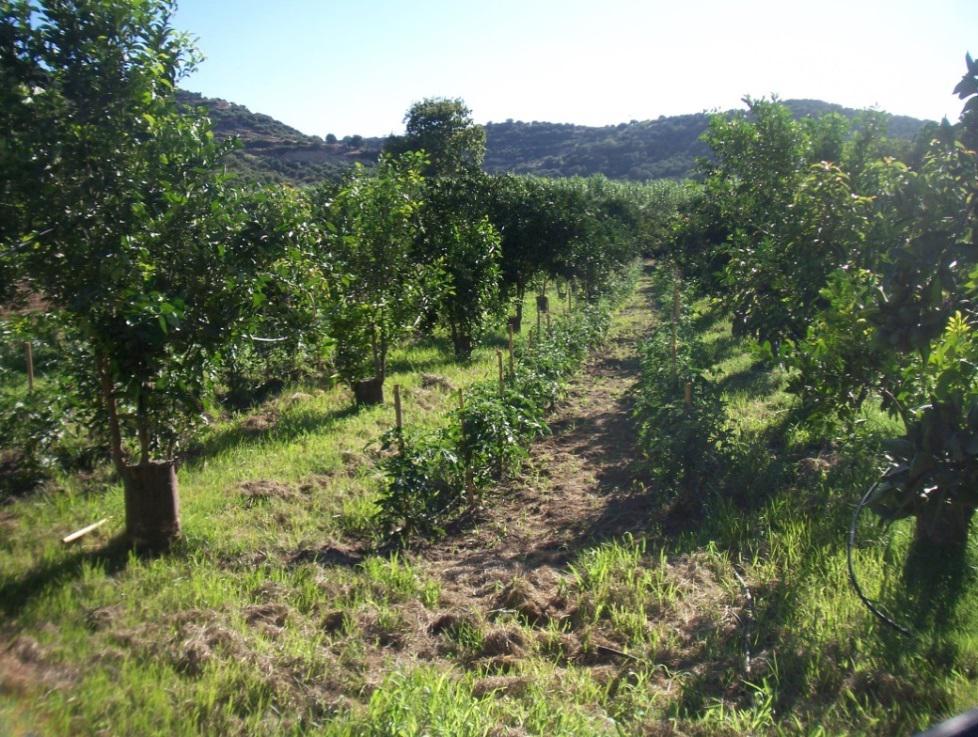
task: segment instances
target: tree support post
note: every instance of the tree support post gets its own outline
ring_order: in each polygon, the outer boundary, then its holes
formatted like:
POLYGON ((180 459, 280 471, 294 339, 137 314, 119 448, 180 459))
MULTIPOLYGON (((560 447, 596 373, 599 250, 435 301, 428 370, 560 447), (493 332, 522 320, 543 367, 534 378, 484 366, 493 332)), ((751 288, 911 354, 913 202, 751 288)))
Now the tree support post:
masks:
POLYGON ((33 392, 34 388, 34 367, 32 345, 31 341, 25 341, 24 345, 27 374, 28 384, 28 392, 33 392))
POLYGON ((512 325, 510 325, 508 332, 508 344, 509 370, 510 376, 515 376, 514 350, 514 338, 512 325))
POLYGON ((463 391, 460 387, 458 391, 458 401, 460 428, 460 439, 462 447, 462 453, 464 468, 464 481, 465 493, 469 509, 474 509, 475 505, 475 497, 473 475, 471 465, 471 455, 467 439, 464 417, 464 398, 463 391))
POLYGON ((403 431, 401 398, 400 393, 400 385, 395 384, 394 389, 395 416, 396 422, 396 428, 399 450, 403 455, 404 448, 403 431))

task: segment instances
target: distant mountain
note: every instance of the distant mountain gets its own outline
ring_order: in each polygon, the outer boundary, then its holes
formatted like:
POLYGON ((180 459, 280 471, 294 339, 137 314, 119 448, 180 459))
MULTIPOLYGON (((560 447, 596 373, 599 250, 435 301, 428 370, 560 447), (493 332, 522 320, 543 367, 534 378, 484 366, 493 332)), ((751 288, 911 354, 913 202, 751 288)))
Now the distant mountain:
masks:
POLYGON ((308 184, 337 177, 356 162, 374 164, 385 139, 352 136, 330 143, 321 138, 304 134, 267 115, 252 112, 246 107, 220 99, 203 97, 199 94, 180 90, 177 101, 186 105, 205 108, 212 121, 216 135, 223 138, 237 136, 242 145, 228 157, 228 169, 237 172, 249 180, 261 182, 287 182, 295 184, 308 184))
MULTIPOLYGON (((598 127, 540 122, 509 121, 486 124, 487 146, 485 169, 491 172, 531 173, 547 177, 601 174, 613 179, 642 180, 661 178, 681 179, 690 175, 697 158, 708 155, 708 148, 699 138, 708 126, 709 113, 697 113, 598 127)), ((282 181, 302 185, 336 177, 356 162, 374 163, 386 139, 351 136, 332 142, 302 133, 266 115, 253 113, 241 105, 182 91, 178 94, 184 104, 206 107, 219 137, 237 135, 243 146, 231 155, 228 168, 249 179, 262 182, 282 181)), ((856 110, 817 100, 788 100, 783 101, 798 118, 836 112, 852 119, 860 113, 856 110)), ((889 116, 889 134, 894 137, 911 141, 928 122, 904 116, 889 116)))
MULTIPOLYGON (((491 123, 486 126, 487 142, 486 169, 495 172, 507 171, 548 176, 586 175, 600 173, 614 179, 643 180, 659 178, 681 179, 690 175, 697 158, 707 156, 708 148, 699 138, 707 129, 710 113, 697 113, 598 127, 538 122, 519 122, 491 123)), ((782 102, 798 117, 817 117, 833 111, 851 119, 860 114, 857 110, 817 100, 788 100, 782 102)), ((927 122, 904 116, 889 116, 889 132, 892 137, 912 140, 927 122)))

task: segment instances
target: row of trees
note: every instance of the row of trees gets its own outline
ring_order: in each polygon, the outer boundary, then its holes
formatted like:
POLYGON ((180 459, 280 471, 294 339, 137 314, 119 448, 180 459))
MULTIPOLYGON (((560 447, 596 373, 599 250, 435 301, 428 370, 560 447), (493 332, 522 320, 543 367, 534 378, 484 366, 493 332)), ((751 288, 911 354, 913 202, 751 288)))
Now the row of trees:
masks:
POLYGON ((232 383, 257 345, 281 343, 325 356, 363 403, 382 401, 389 349, 411 332, 445 326, 460 360, 468 359, 481 333, 515 303, 517 329, 525 291, 557 277, 578 284, 585 298, 596 298, 615 270, 662 229, 661 208, 677 201, 676 187, 621 186, 600 179, 552 181, 481 174, 484 135, 460 100, 425 100, 408 111, 405 135, 392 140, 375 169, 356 168, 341 182, 304 190, 287 188, 241 189, 217 171, 230 146, 217 143, 204 112, 178 105, 175 86, 197 63, 193 46, 170 26, 171 0, 0 0, 0 172, 0 304, 41 295, 79 349, 72 363, 76 399, 96 398, 89 415, 104 429, 111 456, 126 489, 127 529, 137 543, 165 542, 178 531, 173 458, 175 445, 219 382, 232 383))
POLYGON ((915 516, 918 542, 961 548, 978 501, 978 348, 975 302, 978 278, 978 65, 968 56, 966 73, 954 91, 967 101, 959 124, 931 125, 912 147, 898 145, 885 137, 885 117, 870 112, 853 129, 838 115, 797 121, 777 100, 746 100, 748 110, 739 116, 713 118, 706 139, 714 152, 701 191, 683 207, 676 226, 675 255, 733 313, 735 332, 756 338, 773 356, 792 367, 791 389, 801 398, 811 422, 853 415, 869 397, 881 397, 884 406, 902 418, 907 433, 890 448, 889 469, 874 496, 875 509, 887 519, 915 516))

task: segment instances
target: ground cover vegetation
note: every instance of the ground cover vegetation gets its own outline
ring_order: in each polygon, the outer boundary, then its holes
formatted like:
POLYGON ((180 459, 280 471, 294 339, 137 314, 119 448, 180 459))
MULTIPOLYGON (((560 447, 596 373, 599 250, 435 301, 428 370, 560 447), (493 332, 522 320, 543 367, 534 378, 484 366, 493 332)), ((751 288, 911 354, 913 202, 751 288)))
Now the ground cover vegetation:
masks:
POLYGON ((972 705, 978 679, 974 586, 975 350, 973 323, 978 67, 972 60, 956 90, 966 102, 960 123, 933 128, 913 146, 887 138, 884 116, 869 113, 853 128, 842 115, 798 120, 775 100, 750 100, 744 114, 715 117, 705 138, 713 153, 698 184, 624 184, 600 178, 557 180, 481 173, 486 139, 461 100, 428 99, 414 105, 375 166, 306 188, 243 185, 218 173, 232 144, 216 144, 208 118, 178 101, 175 85, 196 58, 162 0, 2 2, 2 146, 0 421, 0 733, 21 734, 869 734, 907 733, 972 705), (847 587, 846 529, 856 530, 851 561, 875 615, 847 587), (101 516, 114 519, 69 548, 60 536, 101 516), (628 268, 638 254, 655 257, 640 274, 628 268), (859 498, 876 516, 851 514, 859 498))
MULTIPOLYGON (((972 705, 976 691, 973 641, 976 546, 970 531, 976 503, 974 480, 975 363, 973 357, 976 196, 975 110, 978 105, 978 67, 968 55, 966 73, 954 90, 966 103, 959 123, 935 128, 932 138, 898 158, 881 119, 870 120, 854 135, 838 116, 799 122, 776 100, 749 100, 742 116, 714 118, 706 137, 715 157, 704 165, 702 189, 682 205, 656 291, 662 321, 643 348, 643 369, 634 410, 645 471, 673 501, 664 524, 689 537, 694 548, 718 544, 742 569, 741 585, 755 589, 745 654, 749 674, 752 653, 779 654, 745 682, 757 691, 747 715, 754 730, 868 733, 909 732, 972 705), (861 609, 854 592, 844 592, 847 577, 869 607, 861 609), (875 681, 871 697, 851 679, 875 681), (802 592, 818 586, 820 602, 802 592)), ((740 720, 735 706, 726 719, 740 720)))

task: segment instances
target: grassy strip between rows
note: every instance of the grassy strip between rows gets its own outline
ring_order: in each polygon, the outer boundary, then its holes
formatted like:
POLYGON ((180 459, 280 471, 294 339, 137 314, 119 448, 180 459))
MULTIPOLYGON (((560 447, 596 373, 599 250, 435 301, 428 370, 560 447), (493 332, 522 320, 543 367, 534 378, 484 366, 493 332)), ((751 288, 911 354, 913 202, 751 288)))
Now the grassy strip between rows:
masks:
POLYGON ((384 448, 390 452, 380 465, 388 480, 377 502, 385 529, 402 538, 412 533, 439 534, 445 524, 477 506, 484 493, 507 474, 518 470, 532 441, 550 431, 544 418, 561 396, 567 377, 578 369, 589 352, 601 342, 607 330, 615 303, 632 290, 635 279, 625 279, 615 294, 597 304, 589 304, 576 311, 547 320, 547 326, 533 342, 525 343, 516 350, 507 369, 500 353, 497 378, 477 384, 464 394, 451 422, 436 433, 406 434, 398 428, 384 436, 384 448))
MULTIPOLYGON (((828 440, 797 424, 784 373, 763 367, 706 303, 699 303, 689 322, 715 371, 709 377, 725 408, 724 430, 709 477, 650 476, 654 504, 645 535, 607 541, 580 552, 568 570, 507 582, 497 612, 458 611, 418 556, 372 556, 353 561, 339 539, 365 530, 378 480, 367 473, 363 447, 389 426, 389 409, 353 415, 275 438, 284 417, 305 417, 301 406, 325 399, 280 399, 275 427, 248 442, 227 443, 183 470, 188 540, 174 555, 153 560, 90 555, 107 541, 88 541, 88 553, 66 554, 37 531, 102 512, 109 496, 75 487, 4 510, 3 599, 11 643, 1 654, 0 733, 179 735, 763 735, 908 734, 978 701, 978 606, 971 549, 968 570, 908 587, 901 566, 909 532, 899 527, 863 529, 856 562, 866 588, 916 629, 913 639, 882 629, 847 588, 844 539, 853 503, 878 471, 874 460, 881 439, 900 431, 886 415, 869 408, 854 428, 828 440), (357 430, 365 435, 334 451, 333 473, 300 465, 317 443, 343 444, 357 430), (206 477, 221 497, 202 513, 206 477), (264 495, 243 491, 242 483, 272 480, 264 495), (302 488, 314 472, 329 477, 311 489, 302 488), (274 476, 293 459, 302 470, 274 476), (10 588, 27 574, 32 588, 10 588), (344 463, 343 451, 360 454, 355 463, 344 463)), ((422 391, 420 373, 397 377, 409 390, 409 426, 439 427, 455 398, 437 387, 422 391), (431 410, 423 414, 421 398, 431 396, 431 410)), ((472 379, 492 378, 495 356, 484 352, 472 379)), ((611 334, 636 320, 634 311, 613 318, 611 334)))
MULTIPOLYGON (((948 561, 909 561, 910 520, 886 527, 864 514, 855 552, 855 568, 867 593, 914 633, 908 638, 880 624, 859 602, 848 583, 845 544, 855 503, 880 474, 883 440, 901 434, 900 422, 869 405, 854 423, 816 430, 804 422, 795 399, 786 392, 787 373, 768 367, 746 343, 731 336, 730 322, 704 300, 683 311, 679 321, 678 379, 672 374, 670 320, 656 331, 645 348, 642 390, 656 399, 636 406, 648 472, 659 482, 663 554, 671 560, 705 554, 727 566, 726 585, 751 591, 750 607, 741 604, 739 632, 722 647, 709 671, 685 684, 672 712, 685 731, 773 734, 910 734, 978 704, 978 546, 973 538, 963 566, 948 565, 948 561), (675 438, 695 451, 685 458, 675 438), (693 386, 690 402, 683 395, 686 380, 693 386)), ((662 274, 656 292, 660 312, 672 316, 675 294, 668 276, 662 274)))
MULTIPOLYGON (((115 540, 123 521, 120 489, 103 474, 58 477, 41 492, 0 509, 0 607, 4 645, 0 646, 0 734, 288 734, 342 721, 339 717, 378 685, 367 680, 385 650, 383 631, 397 627, 402 615, 391 608, 411 603, 434 608, 439 604, 439 586, 396 555, 361 557, 352 550, 376 542, 375 501, 383 483, 376 470, 381 436, 394 422, 390 405, 355 412, 345 388, 294 387, 250 414, 212 425, 193 457, 179 471, 185 537, 168 556, 136 558, 115 540), (60 544, 62 534, 105 515, 113 521, 70 549, 60 544)), ((464 366, 452 362, 447 342, 439 340, 402 347, 392 355, 389 383, 402 386, 406 427, 413 433, 435 433, 449 421, 455 392, 497 375, 496 349, 506 347, 505 336, 497 334, 464 366)), ((551 294, 551 310, 557 323, 567 309, 566 302, 551 294)), ((517 337, 518 354, 526 340, 517 337)))

